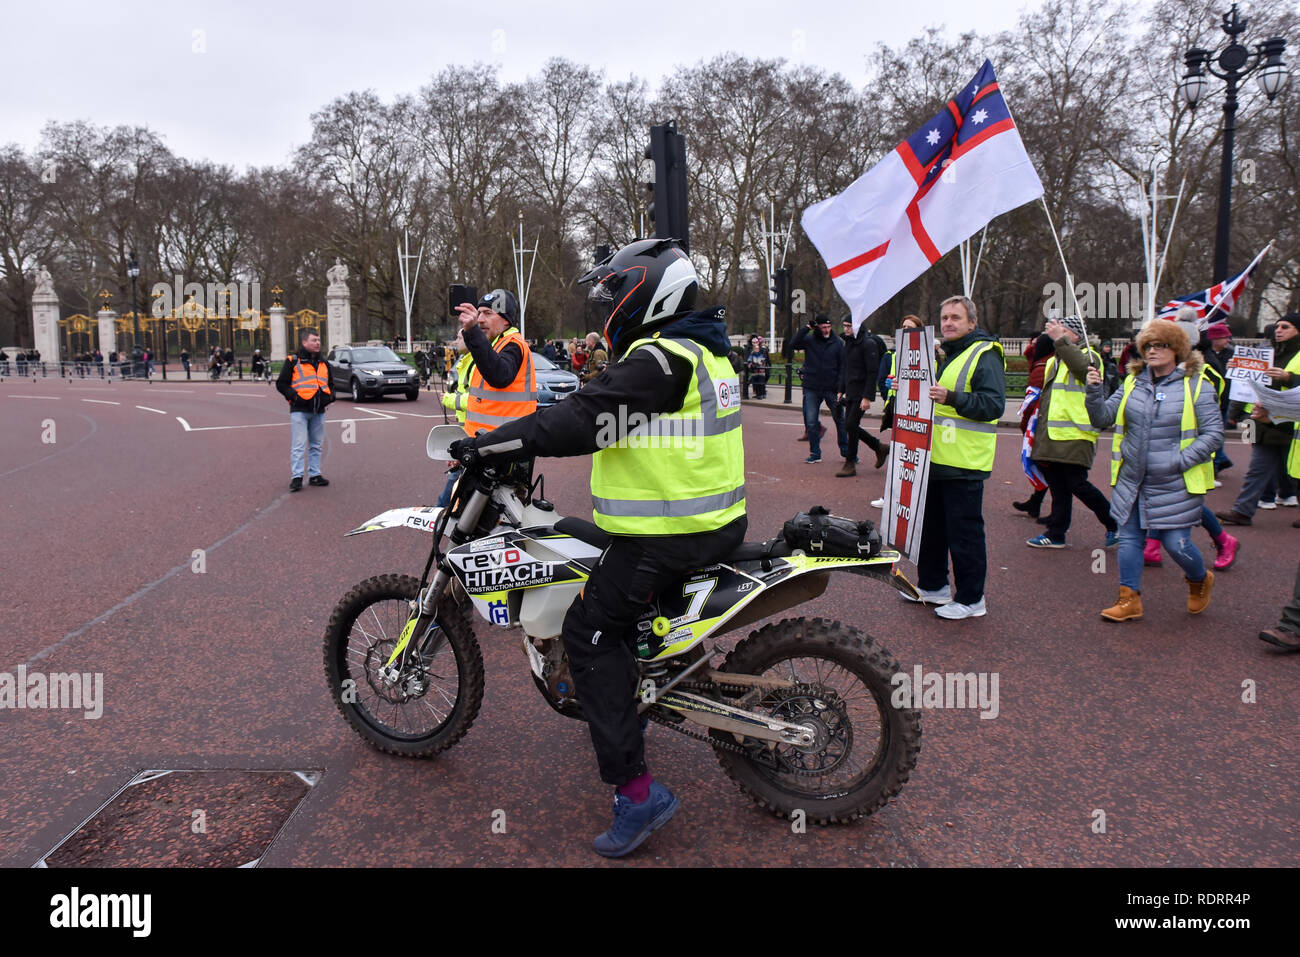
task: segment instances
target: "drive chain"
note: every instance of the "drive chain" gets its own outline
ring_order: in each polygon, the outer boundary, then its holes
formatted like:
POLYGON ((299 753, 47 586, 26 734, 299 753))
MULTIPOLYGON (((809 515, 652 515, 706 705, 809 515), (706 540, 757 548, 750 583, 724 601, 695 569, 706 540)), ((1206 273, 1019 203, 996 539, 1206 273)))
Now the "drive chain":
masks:
MULTIPOLYGON (((716 738, 707 733, 694 730, 687 726, 692 723, 685 719, 675 722, 669 720, 654 708, 647 712, 651 720, 678 733, 704 742, 718 749, 744 755, 750 753, 745 746, 733 740, 728 741, 716 738)), ((751 685, 735 685, 713 681, 695 682, 688 681, 670 690, 687 690, 698 694, 719 693, 725 688, 743 694, 753 689, 751 685)), ((809 685, 793 685, 789 691, 796 693, 814 690, 809 685)))

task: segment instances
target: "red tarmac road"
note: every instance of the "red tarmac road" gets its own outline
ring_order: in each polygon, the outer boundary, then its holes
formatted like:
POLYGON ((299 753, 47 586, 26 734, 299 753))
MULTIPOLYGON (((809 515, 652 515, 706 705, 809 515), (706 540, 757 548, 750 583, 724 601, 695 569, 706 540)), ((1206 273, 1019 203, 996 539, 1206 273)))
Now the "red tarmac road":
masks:
MULTIPOLYGON (((433 762, 380 755, 349 730, 328 696, 321 661, 321 638, 331 607, 354 582, 386 571, 420 573, 428 538, 401 530, 344 540, 341 534, 388 507, 434 502, 443 471, 424 457, 425 435, 442 417, 433 397, 330 407, 323 472, 334 484, 289 495, 286 405, 269 387, 244 384, 9 382, 0 383, 1 671, 102 672, 103 715, 94 721, 73 710, 0 710, 0 864, 25 867, 38 861, 139 771, 153 767, 324 771, 263 860, 277 866, 605 864, 587 846, 609 817, 609 791, 599 783, 585 727, 554 714, 534 691, 516 634, 477 622, 489 678, 482 711, 464 741, 433 762), (356 442, 340 441, 350 417, 356 442)), ((888 647, 907 671, 997 673, 998 714, 988 721, 976 710, 927 710, 919 764, 898 798, 860 824, 795 832, 736 790, 701 743, 652 726, 648 748, 652 768, 683 800, 678 817, 626 862, 635 865, 1294 865, 1300 855, 1299 656, 1276 655, 1256 638, 1290 594, 1299 550, 1294 508, 1258 513, 1236 567, 1220 576, 1209 612, 1195 619, 1184 612, 1185 584, 1173 563, 1144 573, 1145 622, 1110 626, 1097 616, 1117 593, 1115 555, 1094 556, 1104 534, 1089 512, 1077 508, 1068 551, 1042 552, 1023 545, 1039 528, 1009 507, 1027 488, 1018 466, 1019 436, 1005 434, 985 497, 990 565, 987 618, 947 623, 880 586, 841 575, 821 598, 790 614, 831 616, 861 627, 888 647)), ((833 440, 821 465, 804 466, 799 417, 787 409, 745 409, 751 539, 772 536, 792 513, 821 502, 838 514, 864 518, 882 489, 883 472, 836 480, 833 440)), ((589 516, 588 459, 543 462, 547 493, 562 514, 589 516)), ((174 841, 224 840, 220 808, 206 808, 207 833, 190 833, 191 807, 177 807, 174 841)), ((1250 449, 1233 443, 1234 468, 1209 503, 1219 509, 1233 501, 1250 449)), ((1208 535, 1195 539, 1212 558, 1208 535)))

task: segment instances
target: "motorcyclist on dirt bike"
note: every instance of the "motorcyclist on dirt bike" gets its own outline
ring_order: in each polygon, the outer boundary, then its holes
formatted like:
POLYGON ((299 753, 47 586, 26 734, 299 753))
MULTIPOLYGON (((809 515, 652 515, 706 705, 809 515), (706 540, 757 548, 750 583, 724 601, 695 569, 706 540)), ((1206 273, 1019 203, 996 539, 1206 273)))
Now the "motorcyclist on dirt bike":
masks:
POLYGON ((746 526, 739 382, 726 356, 730 348, 722 307, 693 312, 699 290, 696 271, 676 240, 656 239, 637 241, 616 252, 578 280, 594 284, 590 297, 611 310, 603 331, 611 359, 605 370, 565 401, 452 446, 451 453, 464 461, 595 454, 591 482, 595 523, 614 537, 564 619, 562 638, 597 757, 602 780, 616 787, 614 824, 595 839, 594 848, 602 856, 619 857, 631 852, 677 811, 678 799, 648 772, 636 696, 639 676, 636 623, 658 591, 691 570, 722 560, 743 542, 746 526))

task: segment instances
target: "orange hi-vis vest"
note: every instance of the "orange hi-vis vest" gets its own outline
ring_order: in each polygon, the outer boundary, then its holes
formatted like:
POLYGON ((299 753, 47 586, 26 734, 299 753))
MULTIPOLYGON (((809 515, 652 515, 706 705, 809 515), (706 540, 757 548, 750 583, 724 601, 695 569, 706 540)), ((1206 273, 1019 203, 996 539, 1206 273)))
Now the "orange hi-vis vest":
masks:
POLYGON ((314 397, 317 391, 322 391, 327 394, 331 393, 328 364, 323 360, 316 365, 297 358, 290 382, 290 388, 304 401, 309 401, 314 397))
POLYGON ((523 359, 513 381, 501 389, 494 388, 485 381, 479 367, 475 364, 469 382, 469 394, 464 427, 467 435, 474 436, 479 430, 490 431, 506 423, 533 413, 536 409, 537 388, 535 370, 530 349, 518 330, 511 326, 493 342, 493 350, 499 354, 509 343, 517 343, 521 350, 523 359))

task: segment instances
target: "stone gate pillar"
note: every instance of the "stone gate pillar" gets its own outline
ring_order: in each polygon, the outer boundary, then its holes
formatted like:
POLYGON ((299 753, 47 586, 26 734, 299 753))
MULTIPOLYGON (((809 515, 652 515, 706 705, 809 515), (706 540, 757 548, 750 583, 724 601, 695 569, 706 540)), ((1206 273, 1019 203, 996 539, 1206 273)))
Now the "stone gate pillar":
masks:
POLYGON ((288 355, 286 337, 286 308, 282 305, 276 304, 271 306, 268 312, 270 335, 270 355, 268 359, 282 359, 288 355))
POLYGON ((118 313, 108 308, 103 308, 97 313, 98 339, 98 347, 103 356, 103 360, 106 365, 109 361, 109 356, 117 350, 116 337, 116 328, 115 323, 118 318, 118 313))
POLYGON ((59 299, 53 288, 52 278, 48 270, 38 265, 36 275, 36 285, 33 296, 32 303, 33 336, 35 349, 40 353, 42 362, 57 364, 60 360, 60 347, 58 327, 59 313, 59 299))
POLYGON ((326 272, 330 283, 327 289, 327 320, 326 339, 322 346, 323 353, 327 353, 329 349, 352 342, 352 330, 350 306, 350 292, 346 283, 348 276, 348 269, 337 257, 335 265, 326 272))

